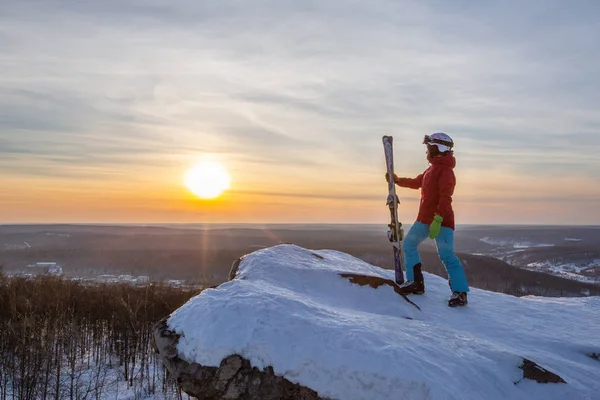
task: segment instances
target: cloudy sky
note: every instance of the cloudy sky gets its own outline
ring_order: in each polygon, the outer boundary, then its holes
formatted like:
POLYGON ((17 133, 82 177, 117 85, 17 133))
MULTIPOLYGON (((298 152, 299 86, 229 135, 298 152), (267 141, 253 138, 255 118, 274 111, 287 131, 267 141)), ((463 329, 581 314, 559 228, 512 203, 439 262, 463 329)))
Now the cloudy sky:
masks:
MULTIPOLYGON (((454 137, 458 184, 453 201, 458 223, 600 224, 600 43, 600 3, 594 0, 499 0, 359 1, 165 0, 45 1, 1 2, 0 13, 0 223, 27 222, 353 222, 386 223, 384 164, 381 135, 394 135, 396 169, 401 176, 415 176, 427 168, 422 136, 442 130, 454 137), (231 189, 215 201, 198 200, 182 185, 186 171, 200 160, 218 161, 232 174, 231 189)), ((419 191, 401 189, 401 220, 411 223, 417 214, 419 191)))

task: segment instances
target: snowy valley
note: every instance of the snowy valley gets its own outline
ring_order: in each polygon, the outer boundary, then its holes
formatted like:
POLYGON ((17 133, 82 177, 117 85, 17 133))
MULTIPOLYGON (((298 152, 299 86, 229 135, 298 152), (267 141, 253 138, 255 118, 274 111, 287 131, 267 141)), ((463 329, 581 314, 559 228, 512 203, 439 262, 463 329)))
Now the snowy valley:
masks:
POLYGON ((600 285, 600 227, 546 227, 518 226, 476 227, 472 226, 461 228, 457 235, 462 242, 458 247, 462 251, 494 257, 523 269, 540 272, 576 281, 600 285))

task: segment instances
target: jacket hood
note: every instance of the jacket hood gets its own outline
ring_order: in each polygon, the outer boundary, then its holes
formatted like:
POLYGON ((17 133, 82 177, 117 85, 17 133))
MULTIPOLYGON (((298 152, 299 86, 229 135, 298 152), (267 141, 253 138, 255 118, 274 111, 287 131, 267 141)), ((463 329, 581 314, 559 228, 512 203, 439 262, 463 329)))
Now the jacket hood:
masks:
POLYGON ((446 156, 433 157, 429 159, 429 161, 431 165, 447 167, 453 169, 456 165, 456 160, 454 156, 452 155, 444 155, 446 156))

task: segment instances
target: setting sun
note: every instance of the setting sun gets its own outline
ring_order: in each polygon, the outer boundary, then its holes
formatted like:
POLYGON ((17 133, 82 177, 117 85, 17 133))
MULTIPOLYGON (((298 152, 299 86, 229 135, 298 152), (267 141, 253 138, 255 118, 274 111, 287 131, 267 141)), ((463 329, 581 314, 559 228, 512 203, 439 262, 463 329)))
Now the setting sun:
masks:
POLYGON ((224 168, 220 164, 213 162, 201 162, 190 169, 187 173, 185 179, 185 185, 193 194, 202 199, 213 199, 219 196, 225 190, 229 188, 230 182, 230 177, 224 168))

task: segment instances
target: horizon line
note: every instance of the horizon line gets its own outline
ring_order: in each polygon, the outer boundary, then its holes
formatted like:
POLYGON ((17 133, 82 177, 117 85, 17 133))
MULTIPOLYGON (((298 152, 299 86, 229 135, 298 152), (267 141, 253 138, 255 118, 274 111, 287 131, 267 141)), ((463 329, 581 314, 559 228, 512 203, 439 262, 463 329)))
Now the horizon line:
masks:
MULTIPOLYGON (((336 226, 352 225, 355 226, 387 226, 387 222, 378 223, 370 222, 121 222, 28 222, 4 223, 0 222, 0 227, 17 226, 100 226, 104 227, 113 226, 174 226, 215 226, 222 225, 249 226, 263 225, 278 226, 288 225, 317 226, 321 225, 336 226)), ((456 224, 456 227, 478 227, 491 226, 514 227, 575 227, 600 228, 598 224, 567 224, 521 223, 463 223, 461 224, 456 224)), ((403 225, 412 225, 415 221, 403 223, 403 225)))

